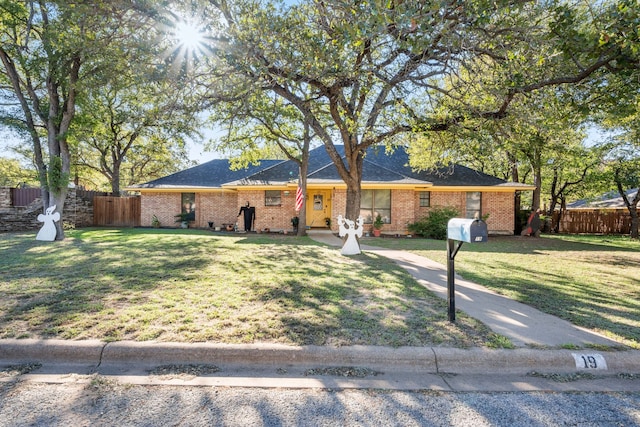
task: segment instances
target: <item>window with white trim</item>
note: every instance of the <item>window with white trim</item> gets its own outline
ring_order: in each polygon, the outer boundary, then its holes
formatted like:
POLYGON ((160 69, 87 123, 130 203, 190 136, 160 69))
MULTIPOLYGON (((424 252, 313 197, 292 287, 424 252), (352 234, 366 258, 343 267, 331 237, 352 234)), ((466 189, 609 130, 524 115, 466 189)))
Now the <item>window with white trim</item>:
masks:
POLYGON ((423 191, 419 192, 419 206, 422 207, 430 207, 430 191, 423 191))
POLYGON ((187 214, 186 220, 190 221, 195 221, 195 211, 196 207, 195 198, 195 193, 181 193, 181 207, 182 205, 181 213, 187 214))

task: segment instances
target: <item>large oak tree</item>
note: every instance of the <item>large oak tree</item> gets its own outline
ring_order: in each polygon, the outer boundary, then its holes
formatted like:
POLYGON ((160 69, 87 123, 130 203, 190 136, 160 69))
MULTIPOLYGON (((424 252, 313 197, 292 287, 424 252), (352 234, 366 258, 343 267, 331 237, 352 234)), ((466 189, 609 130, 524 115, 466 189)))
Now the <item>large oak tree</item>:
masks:
POLYGON ((297 3, 293 6, 279 8, 267 2, 210 0, 210 4, 219 15, 209 18, 216 22, 218 35, 211 61, 209 95, 218 102, 239 102, 243 94, 258 90, 269 91, 297 108, 325 147, 347 187, 346 217, 355 218, 359 213, 363 158, 368 147, 383 143, 393 144, 401 134, 413 132, 437 132, 459 125, 470 118, 500 119, 507 116, 510 104, 519 96, 549 86, 579 82, 628 56, 618 34, 629 29, 622 24, 610 29, 606 24, 617 18, 615 2, 586 2, 577 6, 564 2, 460 1, 382 1, 320 0, 297 3), (479 73, 494 73, 493 85, 480 87, 487 100, 481 110, 462 102, 456 110, 443 111, 436 108, 443 99, 461 99, 468 87, 482 84, 479 73), (335 145, 344 145, 344 157, 340 156, 335 145), (452 87, 453 78, 465 74, 469 79, 458 79, 452 87), (603 29, 612 33, 603 38, 603 29))
MULTIPOLYGON (((0 91, 7 104, 2 113, 15 126, 21 127, 29 134, 33 159, 36 166, 41 187, 44 208, 56 205, 56 211, 62 213, 69 183, 71 162, 71 152, 68 141, 68 133, 76 114, 77 101, 83 90, 83 84, 88 76, 100 67, 109 66, 107 61, 101 61, 103 49, 110 44, 129 35, 124 29, 131 15, 127 13, 128 7, 119 1, 102 2, 30 1, 0 0, 0 91)), ((64 238, 62 220, 56 223, 58 241, 64 238)))

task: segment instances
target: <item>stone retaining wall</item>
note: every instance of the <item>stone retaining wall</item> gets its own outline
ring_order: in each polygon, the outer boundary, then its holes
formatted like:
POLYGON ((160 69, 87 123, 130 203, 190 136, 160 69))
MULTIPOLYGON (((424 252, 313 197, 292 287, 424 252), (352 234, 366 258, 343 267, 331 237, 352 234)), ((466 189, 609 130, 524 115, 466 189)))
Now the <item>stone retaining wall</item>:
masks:
MULTIPOLYGON (((44 213, 41 199, 34 200, 29 206, 23 207, 15 207, 11 206, 10 187, 0 187, 0 232, 12 232, 32 230, 36 230, 42 227, 42 223, 36 219, 39 214, 44 213)), ((93 200, 89 200, 76 194, 76 189, 69 189, 65 203, 62 219, 64 223, 74 227, 85 227, 93 225, 93 200)))

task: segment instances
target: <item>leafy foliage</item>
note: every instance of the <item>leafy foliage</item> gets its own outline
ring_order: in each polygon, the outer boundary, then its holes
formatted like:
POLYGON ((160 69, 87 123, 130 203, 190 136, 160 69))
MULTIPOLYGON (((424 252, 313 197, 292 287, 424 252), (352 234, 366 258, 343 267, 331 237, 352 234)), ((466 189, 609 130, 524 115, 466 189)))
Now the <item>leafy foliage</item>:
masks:
POLYGON ((412 233, 420 235, 424 237, 440 240, 445 240, 447 236, 447 224, 450 219, 458 216, 459 214, 458 210, 452 207, 433 207, 426 216, 414 223, 408 224, 408 230, 412 233))
POLYGON ((23 167, 17 159, 0 157, 0 186, 14 187, 23 184, 37 186, 38 184, 36 171, 32 170, 29 170, 23 167))
POLYGON ((48 183, 50 191, 55 195, 59 195, 61 189, 66 188, 69 182, 69 173, 65 173, 63 170, 63 164, 62 159, 58 156, 52 156, 48 171, 48 183))
MULTIPOLYGON (((30 138, 32 158, 38 171, 39 179, 45 191, 43 202, 46 208, 55 204, 60 213, 63 209, 72 160, 72 154, 68 140, 70 127, 75 117, 78 99, 82 96, 87 76, 96 71, 96 58, 104 58, 105 47, 114 42, 119 29, 125 33, 121 20, 116 23, 115 16, 126 16, 123 10, 118 10, 124 3, 104 2, 99 1, 93 2, 29 1, 20 2, 0 0, 0 85, 4 112, 10 114, 1 121, 21 124, 13 126, 27 131, 30 138)), ((57 232, 56 239, 60 240, 64 238, 63 220, 56 223, 57 232)))

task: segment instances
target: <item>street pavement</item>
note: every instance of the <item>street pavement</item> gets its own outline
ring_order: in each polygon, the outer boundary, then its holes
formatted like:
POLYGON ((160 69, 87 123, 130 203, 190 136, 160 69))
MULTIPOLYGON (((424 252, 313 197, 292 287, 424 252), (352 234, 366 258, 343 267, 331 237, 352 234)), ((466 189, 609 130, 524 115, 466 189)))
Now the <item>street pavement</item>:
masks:
MULTIPOLYGON (((393 348, 370 346, 331 347, 325 346, 290 346, 269 344, 232 345, 204 343, 117 342, 38 340, 0 340, 0 373, 9 366, 22 368, 21 381, 56 384, 90 382, 98 375, 115 378, 122 383, 140 385, 209 386, 306 389, 343 389, 427 390, 467 392, 575 391, 640 392, 640 351, 622 349, 619 343, 499 295, 479 285, 456 277, 456 308, 481 321, 494 331, 509 338, 517 348, 492 350, 479 348, 465 349, 437 347, 407 347, 393 348)), ((409 272, 417 281, 443 298, 447 298, 447 276, 445 267, 423 257, 401 251, 383 249, 363 243, 362 250, 390 258, 409 272)), ((310 236, 319 242, 338 247, 342 241, 333 234, 312 232, 310 236)))

